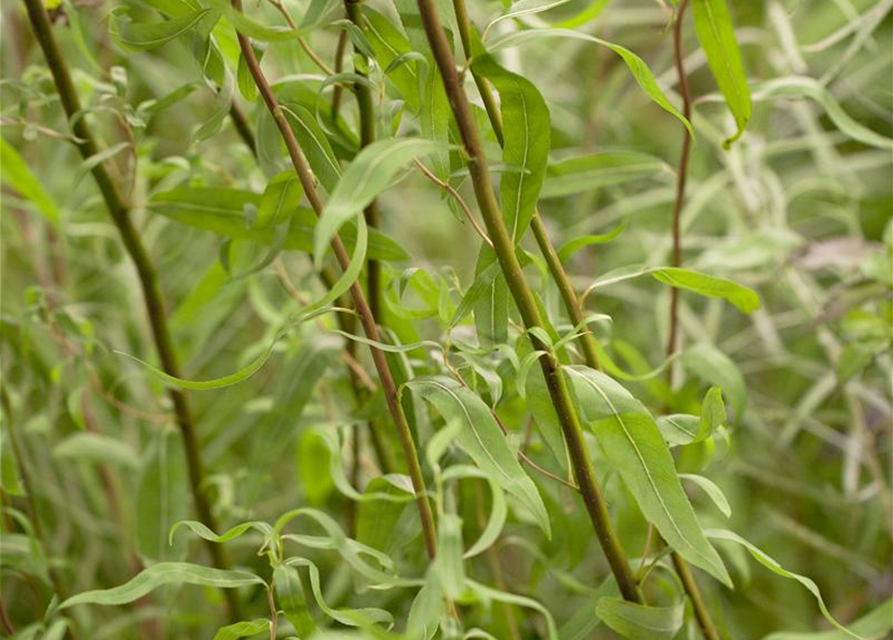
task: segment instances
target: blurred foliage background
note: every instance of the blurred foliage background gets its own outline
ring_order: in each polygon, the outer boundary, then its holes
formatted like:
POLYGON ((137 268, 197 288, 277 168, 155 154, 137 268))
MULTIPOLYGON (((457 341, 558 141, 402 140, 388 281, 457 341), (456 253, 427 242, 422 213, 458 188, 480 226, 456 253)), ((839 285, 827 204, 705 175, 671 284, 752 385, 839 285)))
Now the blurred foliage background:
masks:
MULTIPOLYGON (((729 440, 681 457, 679 469, 708 474, 730 499, 732 516, 726 523, 703 493, 691 493, 705 527, 728 525, 791 569, 815 579, 835 616, 846 624, 875 609, 891 596, 891 250, 893 99, 893 3, 886 0, 732 0, 731 5, 754 97, 753 117, 746 134, 727 151, 719 144, 734 128, 689 24, 685 29, 686 61, 695 100, 695 133, 684 222, 684 265, 744 283, 758 291, 764 307, 745 317, 719 300, 681 296, 681 344, 709 343, 730 358, 741 375, 722 386, 733 407, 729 440), (860 142, 866 129, 887 143, 860 142)), ((7 614, 19 628, 43 618, 49 592, 41 577, 51 565, 62 571, 71 593, 123 583, 151 553, 200 559, 206 550, 180 534, 173 550, 156 540, 158 529, 190 516, 184 478, 166 456, 171 412, 159 382, 121 352, 154 361, 137 281, 90 177, 69 137, 52 83, 19 2, 2 4, 2 136, 37 177, 48 197, 34 202, 3 155, 2 276, 3 475, 2 598, 7 614), (49 558, 32 547, 5 425, 16 423, 50 551, 49 558)), ((226 375, 264 352, 285 315, 297 307, 277 273, 283 268, 305 296, 322 291, 304 251, 284 251, 275 265, 239 278, 264 258, 268 249, 179 224, 149 207, 151 195, 178 185, 232 187, 261 193, 268 177, 227 121, 218 135, 196 142, 192 133, 219 109, 187 44, 177 41, 146 53, 126 53, 109 37, 109 13, 125 6, 133 19, 151 19, 154 9, 138 0, 62 0, 51 7, 56 29, 78 89, 134 207, 133 217, 157 267, 184 373, 195 380, 226 375), (185 86, 168 107, 156 102, 185 86)), ((580 251, 567 264, 580 291, 609 270, 635 263, 654 266, 670 262, 670 228, 682 127, 641 93, 621 60, 610 51, 581 41, 551 39, 501 53, 501 63, 535 82, 551 109, 553 160, 610 149, 648 153, 656 160, 633 178, 594 174, 586 191, 541 198, 540 207, 556 244, 626 224, 617 240, 580 251)), ((222 523, 271 518, 299 505, 318 505, 347 526, 358 510, 331 485, 328 455, 313 430, 356 412, 331 319, 291 332, 256 376, 224 390, 191 394, 215 512, 222 523), (282 402, 283 382, 308 373, 319 383, 293 406, 282 402)), ((396 302, 403 268, 423 268, 401 302, 420 311, 387 316, 402 339, 444 339, 437 298, 446 290, 454 307, 473 274, 479 239, 451 211, 441 192, 417 171, 381 195, 382 227, 411 258, 388 264, 389 297, 396 302)), ((604 561, 587 525, 558 527, 551 543, 525 522, 509 522, 500 547, 507 589, 537 597, 562 624, 586 601, 574 584, 605 573, 604 561)), ((710 586, 707 596, 729 638, 792 637, 826 628, 809 593, 722 546, 739 591, 710 586)), ((527 19, 527 25, 555 25, 594 5, 604 9, 576 28, 631 48, 648 63, 671 102, 678 104, 668 7, 655 0, 575 1, 527 19)), ((646 370, 663 360, 669 289, 651 280, 635 279, 593 291, 586 307, 614 318, 597 332, 625 367, 646 370)), ((148 637, 143 620, 170 617, 171 637, 208 637, 216 593, 164 592, 142 608, 78 610, 94 639, 148 637)), ((396 616, 410 606, 405 594, 352 594, 350 571, 337 557, 318 552, 329 602, 386 602, 396 616)), ((299 46, 267 43, 264 67, 270 78, 299 77, 320 88, 320 71, 299 46)), ((615 479, 605 489, 625 548, 636 558, 645 542, 641 518, 615 479)), ((695 413, 705 381, 683 372, 673 403, 695 413)), ((331 65, 338 34, 332 27, 309 33, 307 43, 331 65)), ((514 395, 500 409, 510 430, 523 435, 526 409, 514 395)), ((668 393, 658 377, 630 388, 658 409, 668 393)), ((231 542, 235 563, 264 571, 250 540, 231 542)), ((480 27, 501 10, 498 2, 472 2, 472 18, 480 27)), ((251 14, 272 24, 280 18, 273 6, 250 2, 251 14)), ((538 287, 556 318, 561 316, 558 294, 544 282, 538 287)), ((374 461, 362 459, 356 480, 361 489, 377 472, 374 461)), ((491 570, 481 558, 468 565, 468 574, 486 582, 491 570)), ((264 107, 238 98, 256 127, 264 107)), ((535 476, 543 491, 557 502, 570 499, 535 476)), ((344 118, 355 127, 354 102, 345 94, 344 118)), ((543 632, 535 620, 523 629, 525 639, 543 632)), ((571 523, 586 517, 569 507, 562 512, 571 523)), ((386 118, 398 108, 387 98, 381 108, 386 118)), ((389 3, 370 0, 370 5, 391 12, 389 3)), ((364 411, 382 412, 374 397, 364 411)), ((491 133, 487 150, 499 156, 491 133)), ((468 339, 469 325, 453 333, 468 339)), ((600 629, 591 638, 615 637, 600 629)), ((303 3, 288 2, 297 16, 303 3)))

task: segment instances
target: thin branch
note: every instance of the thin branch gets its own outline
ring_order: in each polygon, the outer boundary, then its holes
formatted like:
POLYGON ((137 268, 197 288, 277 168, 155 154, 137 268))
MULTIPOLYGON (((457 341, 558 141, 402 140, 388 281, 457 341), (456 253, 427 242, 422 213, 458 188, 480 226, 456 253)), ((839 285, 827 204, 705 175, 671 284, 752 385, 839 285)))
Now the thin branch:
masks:
MULTIPOLYGON (((130 217, 130 210, 104 163, 98 163, 90 168, 107 208, 138 274, 155 345, 162 368, 169 375, 181 377, 155 268, 130 217)), ((24 0, 32 28, 53 76, 56 88, 69 121, 73 122, 72 131, 77 141, 76 145, 84 159, 92 158, 100 148, 85 117, 74 117, 82 111, 81 104, 66 63, 53 34, 46 10, 41 0, 24 0)), ((202 489, 204 476, 193 418, 186 395, 180 389, 170 388, 168 394, 173 404, 177 422, 184 444, 191 487, 198 519, 211 528, 217 529, 210 505, 202 489)), ((224 569, 231 565, 221 545, 209 543, 208 548, 216 567, 224 569)), ((224 589, 231 616, 236 620, 240 619, 237 595, 232 590, 224 589)))
MULTIPOLYGON (((398 392, 384 352, 370 344, 370 350, 390 412, 396 427, 413 485, 427 551, 430 559, 436 556, 436 533, 433 515, 413 438, 398 397, 398 392)), ((307 198, 318 217, 323 212, 323 205, 310 168, 267 80, 262 71, 248 39, 243 33, 237 32, 238 40, 244 59, 257 87, 281 134, 296 174, 304 189, 307 198)), ((366 336, 373 342, 380 342, 380 337, 374 317, 362 289, 355 281, 351 286, 350 292, 366 336)), ((350 258, 339 235, 335 234, 331 243, 334 254, 342 270, 346 270, 350 263, 350 258)), ((241 0, 232 0, 232 7, 241 12, 241 0)))
MULTIPOLYGON (((515 252, 514 242, 510 237, 494 194, 486 158, 471 108, 458 75, 454 58, 436 10, 434 0, 417 0, 421 19, 439 71, 469 162, 469 169, 480 211, 502 270, 526 328, 543 327, 544 323, 515 252)), ((550 348, 534 336, 530 336, 534 349, 545 351, 546 355, 540 361, 547 387, 568 447, 574 470, 586 508, 621 592, 626 599, 637 602, 641 601, 627 558, 610 522, 606 504, 597 485, 579 419, 558 360, 550 348)))
POLYGON ((448 183, 440 179, 432 172, 418 159, 414 159, 415 164, 427 178, 445 190, 455 199, 473 228, 486 244, 493 248, 493 243, 480 226, 476 220, 472 212, 465 201, 454 187, 448 183))

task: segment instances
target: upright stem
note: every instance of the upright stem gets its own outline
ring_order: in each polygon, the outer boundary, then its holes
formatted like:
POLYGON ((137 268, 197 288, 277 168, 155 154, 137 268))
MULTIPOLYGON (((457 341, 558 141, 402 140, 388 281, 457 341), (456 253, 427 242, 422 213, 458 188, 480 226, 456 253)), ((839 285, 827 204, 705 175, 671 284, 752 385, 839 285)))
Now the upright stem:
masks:
MULTIPOLYGON (((691 602, 697 620, 707 640, 719 640, 719 636, 688 563, 678 553, 673 552, 671 556, 676 571, 691 602)), ((679 163, 673 217, 673 267, 679 267, 681 263, 681 213, 684 202, 688 167, 691 148, 691 135, 687 128, 683 127, 683 143, 679 163)), ((675 67, 677 71, 683 103, 683 115, 688 121, 691 117, 691 95, 687 75, 684 68, 682 45, 682 20, 689 0, 681 0, 678 5, 673 31, 675 67)), ((678 320, 678 289, 674 287, 671 291, 669 334, 667 342, 667 356, 673 355, 677 348, 678 320)), ((674 369, 671 365, 668 369, 668 380, 672 385, 672 373, 674 369)))
MULTIPOLYGON (((387 362, 384 351, 370 344, 371 355, 379 377, 388 407, 396 427, 413 485, 428 555, 432 560, 436 554, 436 534, 433 514, 427 495, 427 491, 414 441, 399 400, 397 388, 387 362)), ((322 215, 323 204, 316 187, 311 170, 267 80, 262 71, 247 37, 239 31, 238 38, 243 57, 263 99, 279 129, 296 174, 304 189, 307 198, 317 215, 322 215)), ((355 281, 350 290, 358 316, 368 339, 379 343, 380 338, 374 317, 362 289, 355 281)), ((341 269, 346 271, 351 259, 337 233, 330 244, 341 269)), ((241 0, 232 0, 232 7, 241 12, 241 0)))
MULTIPOLYGON (((355 85, 355 91, 360 118, 360 148, 366 147, 376 140, 376 122, 373 98, 371 89, 366 83, 360 82, 355 85)), ((376 260, 370 258, 367 262, 367 292, 371 309, 374 317, 378 322, 382 322, 381 307, 380 263, 376 260)), ((345 0, 345 5, 348 17, 357 28, 362 30, 364 22, 360 0, 345 0)), ((377 199, 373 199, 364 211, 367 224, 376 229, 379 225, 379 209, 377 199)), ((366 76, 365 70, 355 69, 356 73, 362 77, 366 76)), ((360 55, 360 51, 355 49, 355 54, 360 55)))
MULTIPOLYGON (((582 308, 565 269, 549 237, 540 212, 536 207, 531 222, 531 228, 538 246, 545 260, 549 271, 558 289, 567 313, 574 326, 581 324, 584 318, 582 308)), ((492 128, 500 146, 504 146, 504 132, 500 111, 490 84, 487 79, 477 74, 472 67, 472 75, 485 107, 492 128)), ((454 8, 464 53, 467 59, 471 57, 470 34, 470 20, 464 0, 453 0, 454 8)), ((600 369, 594 335, 587 326, 583 326, 580 340, 586 364, 595 369, 600 369)))
MULTIPOLYGON (((508 233, 493 191, 486 159, 470 106, 459 79, 454 59, 435 8, 434 0, 417 0, 426 35, 433 52, 469 161, 469 169, 477 201, 499 262, 524 324, 526 328, 540 327, 544 324, 515 252, 514 244, 508 233)), ((641 601, 628 561, 610 522, 605 502, 597 485, 580 423, 557 359, 549 346, 532 336, 533 348, 547 352, 540 361, 551 399, 569 449, 572 464, 583 499, 597 536, 624 598, 636 602, 641 601)))
MULTIPOLYGON (((681 263, 681 212, 684 204, 687 175, 691 146, 691 136, 687 128, 683 128, 683 143, 678 168, 675 200, 673 214, 673 244, 672 263, 674 267, 679 267, 681 263)), ((687 75, 684 68, 682 45, 682 19, 689 0, 681 0, 678 6, 673 32, 674 38, 674 57, 683 103, 683 115, 688 121, 691 117, 691 95, 687 75)), ((666 353, 671 356, 676 351, 678 328, 678 288, 672 287, 671 292, 669 330, 666 353)), ((673 367, 668 367, 668 374, 672 381, 673 367)))
POLYGON ((230 109, 230 115, 237 132, 244 143, 248 148, 255 157, 257 153, 255 139, 249 123, 248 118, 241 106, 233 99, 230 109))
MULTIPOLYGON (((125 248, 137 271, 157 352, 163 370, 170 375, 180 377, 179 368, 175 354, 155 269, 130 218, 130 211, 104 163, 96 163, 91 170, 113 222, 118 230, 125 248)), ((77 140, 76 144, 83 158, 87 159, 98 154, 99 146, 85 118, 75 116, 81 114, 81 105, 65 61, 54 37, 47 13, 41 0, 24 0, 34 33, 52 73, 59 97, 69 121, 73 122, 72 131, 77 140)), ((211 529, 217 529, 210 505, 202 490, 203 472, 193 419, 185 393, 172 387, 167 391, 173 404, 177 423, 183 439, 192 493, 198 518, 211 529)), ((220 568, 229 568, 229 561, 222 546, 209 542, 208 548, 215 565, 220 568)), ((235 593, 226 588, 225 593, 232 617, 238 618, 238 602, 235 593)))

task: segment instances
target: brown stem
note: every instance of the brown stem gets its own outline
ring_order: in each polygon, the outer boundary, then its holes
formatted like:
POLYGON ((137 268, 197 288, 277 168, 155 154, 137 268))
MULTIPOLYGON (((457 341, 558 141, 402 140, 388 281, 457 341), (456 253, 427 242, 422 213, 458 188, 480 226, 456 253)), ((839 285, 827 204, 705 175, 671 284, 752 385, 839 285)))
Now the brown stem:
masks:
MULTIPOLYGON (((422 22, 445 88, 469 161, 469 169, 477 201, 503 273, 526 328, 543 327, 543 322, 533 296, 516 255, 514 244, 508 233, 493 191, 486 159, 471 109, 458 75, 453 55, 437 14, 433 0, 417 0, 422 22)), ((532 336, 533 348, 547 352, 540 362, 552 402, 555 408, 571 457, 572 464, 583 499, 595 531, 623 596, 628 600, 639 602, 640 598, 628 561, 610 522, 605 502, 597 485, 580 423, 557 359, 549 346, 532 336)))
MULTIPOLYGON (((364 148, 375 141, 376 135, 375 108, 371 88, 366 82, 357 82, 354 89, 357 101, 360 118, 360 149, 364 148)), ((381 274, 380 265, 377 260, 367 259, 367 293, 373 316, 379 322, 383 321, 381 303, 381 274)), ((349 20, 362 31, 364 22, 360 0, 345 0, 345 6, 349 20)), ((371 227, 376 228, 380 225, 380 215, 377 199, 373 199, 366 208, 364 212, 367 224, 371 227)), ((367 73, 361 69, 354 69, 358 75, 365 78, 367 73)), ((363 55, 359 50, 355 48, 355 55, 363 55)), ((366 60, 367 67, 370 61, 366 60)))
MULTIPOLYGON (((675 569, 690 600, 697 620, 707 640, 719 640, 719 636, 687 561, 674 551, 671 556, 675 569)), ((681 212, 684 204, 688 167, 691 148, 691 135, 687 128, 683 127, 683 141, 677 177, 676 194, 673 213, 673 254, 672 263, 675 268, 681 265, 681 212)), ((682 45, 682 20, 689 0, 681 0, 678 5, 673 29, 674 57, 683 103, 683 114, 687 121, 691 119, 691 94, 687 75, 684 68, 682 45)), ((671 357, 676 351, 678 338, 678 288, 672 287, 671 292, 669 331, 666 354, 671 357)), ((670 366, 667 371, 669 383, 672 387, 674 366, 670 366)))
MULTIPOLYGON (((396 427, 413 485, 422 526, 427 552, 431 559, 436 555, 436 534, 433 514, 428 498, 420 463, 410 429, 399 401, 398 391, 383 351, 370 345, 370 352, 379 377, 388 407, 396 427)), ((318 216, 322 214, 323 204, 316 187, 311 170, 259 64, 247 37, 239 31, 238 38, 244 59, 257 87, 281 134, 296 174, 304 189, 307 199, 318 216)), ((361 287, 356 282, 351 285, 350 291, 365 334, 371 341, 380 342, 380 337, 374 317, 361 287)), ((346 270, 350 262, 350 258, 338 234, 331 241, 331 247, 342 270, 346 270)), ((241 0, 232 0, 232 7, 241 12, 241 0)))
MULTIPOLYGON (((162 368, 169 375, 180 377, 177 361, 154 266, 130 217, 130 209, 122 197, 105 164, 97 163, 90 169, 127 252, 134 264, 139 278, 153 338, 162 368)), ((74 116, 81 112, 81 105, 67 66, 54 36, 45 7, 40 0, 25 0, 26 9, 36 38, 43 52, 54 79, 56 88, 68 119, 73 122, 72 131, 77 140, 76 145, 85 160, 98 154, 99 146, 85 118, 74 116)), ((173 405, 177 423, 183 439, 191 487, 198 519, 213 529, 217 528, 209 503, 202 489, 203 473, 194 424, 186 396, 180 389, 169 388, 168 393, 173 405)), ((220 568, 229 568, 229 562, 223 547, 209 542, 208 548, 215 565, 220 568)), ((238 602, 235 593, 228 589, 224 591, 233 618, 238 619, 238 602)))
MULTIPOLYGON (((691 136, 687 128, 683 128, 683 143, 678 168, 675 200, 673 214, 673 244, 672 263, 674 267, 679 267, 681 263, 681 212, 684 204, 689 160, 691 148, 691 136)), ((688 121, 691 117, 691 96, 688 79, 684 67, 682 47, 682 19, 689 0, 681 0, 678 6, 673 32, 674 38, 674 57, 683 103, 683 115, 688 121)), ((678 289, 674 287, 671 290, 671 297, 669 317, 669 329, 666 352, 668 356, 674 354, 677 348, 678 320, 678 289)), ((668 367, 668 374, 672 383, 673 367, 668 367)))

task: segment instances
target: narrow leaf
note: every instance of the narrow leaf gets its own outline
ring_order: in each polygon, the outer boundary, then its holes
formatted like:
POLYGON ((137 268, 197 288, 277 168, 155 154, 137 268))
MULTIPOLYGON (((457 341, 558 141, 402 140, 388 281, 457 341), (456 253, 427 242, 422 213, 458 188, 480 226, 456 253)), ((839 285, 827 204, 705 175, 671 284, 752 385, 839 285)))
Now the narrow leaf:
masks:
POLYGON ((530 510, 542 530, 549 536, 551 530, 547 512, 535 485, 522 469, 515 453, 511 448, 487 405, 475 394, 451 378, 438 376, 416 378, 405 385, 416 392, 437 409, 447 422, 457 420, 463 425, 458 441, 479 467, 530 510))
POLYGON ((654 420, 645 407, 624 388, 605 374, 582 366, 565 367, 580 400, 584 417, 589 422, 606 455, 620 474, 647 519, 652 522, 667 542, 687 560, 708 572, 726 585, 731 585, 731 581, 721 559, 705 537, 694 511, 683 489, 675 469, 674 461, 654 420))
POLYGON ((693 13, 696 32, 702 47, 706 53, 708 64, 727 103, 736 121, 737 132, 722 143, 727 148, 742 135, 751 117, 751 99, 740 51, 735 36, 726 0, 693 0, 693 13))
POLYGON ((71 597, 62 603, 60 607, 65 608, 80 604, 94 604, 112 606, 127 604, 144 596, 160 586, 171 584, 188 584, 224 588, 234 588, 255 585, 263 585, 264 581, 256 575, 243 571, 216 569, 194 564, 179 562, 163 562, 151 566, 123 585, 105 590, 88 591, 71 597))

